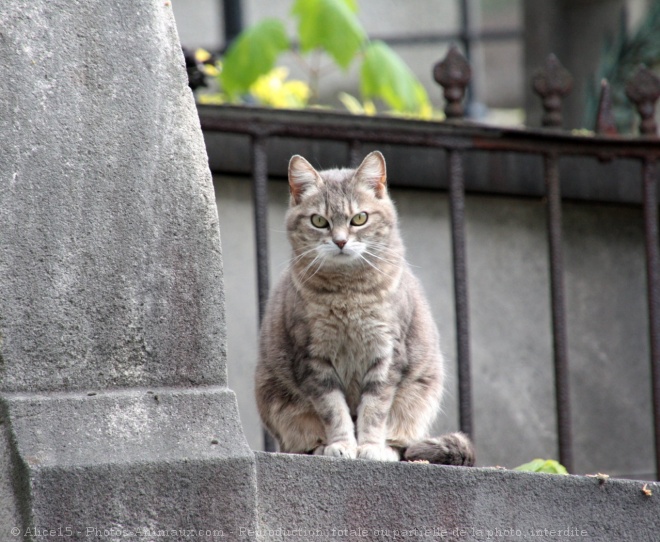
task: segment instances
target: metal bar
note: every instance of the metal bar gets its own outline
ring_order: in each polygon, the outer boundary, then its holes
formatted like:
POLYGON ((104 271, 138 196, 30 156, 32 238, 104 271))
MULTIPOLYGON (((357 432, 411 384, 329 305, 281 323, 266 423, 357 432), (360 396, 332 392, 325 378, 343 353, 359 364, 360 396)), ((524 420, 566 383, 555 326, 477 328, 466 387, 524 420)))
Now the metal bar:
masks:
MULTIPOLYGON (((269 292, 269 281, 268 230, 267 224, 268 202, 266 138, 259 136, 253 136, 252 141, 253 198, 254 212, 257 279, 259 327, 261 325, 264 315, 269 292)), ((270 452, 276 451, 276 444, 270 434, 264 429, 264 450, 270 452)))
POLYGON ((222 0, 223 8, 224 34, 225 42, 222 50, 226 50, 236 37, 239 35, 243 28, 243 21, 241 0, 222 0))
MULTIPOLYGON (((460 41, 464 39, 465 31, 457 32, 422 33, 415 35, 386 36, 370 35, 370 39, 383 41, 390 45, 400 46, 426 44, 442 43, 460 41)), ((519 28, 509 27, 511 28, 477 30, 469 29, 467 34, 472 42, 491 42, 512 41, 520 39, 523 35, 523 31, 519 28)))
MULTIPOLYGON (((368 38, 372 41, 382 41, 391 46, 400 47, 460 42, 462 45, 467 39, 474 43, 485 43, 489 42, 494 43, 521 40, 524 34, 522 29, 513 27, 498 29, 489 29, 477 30, 471 27, 467 30, 461 29, 454 31, 431 33, 421 33, 413 35, 386 35, 370 34, 368 38)), ((294 50, 300 50, 300 42, 294 41, 290 43, 294 50)))
POLYGON ((466 59, 469 63, 471 59, 471 43, 472 39, 471 28, 471 22, 469 0, 459 0, 460 8, 460 22, 461 26, 460 35, 460 40, 463 46, 466 59))
POLYGON ((655 139, 618 136, 575 136, 568 132, 513 128, 500 128, 475 124, 446 122, 440 123, 377 117, 363 117, 358 126, 353 115, 339 113, 333 114, 304 111, 287 111, 265 110, 227 106, 222 107, 197 105, 202 129, 206 131, 239 133, 253 135, 267 134, 271 137, 287 137, 344 141, 359 140, 363 143, 396 144, 436 148, 459 148, 535 154, 541 155, 551 152, 563 155, 586 155, 608 160, 616 158, 651 158, 660 159, 660 146, 655 139))
POLYGON ((557 428, 559 452, 559 461, 566 467, 569 472, 573 472, 573 457, 570 406, 567 337, 564 286, 564 270, 562 244, 562 215, 558 157, 554 154, 547 154, 544 160, 545 176, 548 204, 548 225, 552 323, 553 333, 553 344, 555 379, 555 391, 557 415, 557 428))
POLYGON ((349 144, 349 165, 353 168, 357 168, 360 164, 361 160, 362 146, 362 142, 356 139, 352 139, 349 144))
POLYGON ((256 252, 258 299, 258 308, 259 324, 261 324, 264 314, 269 292, 268 245, 267 213, 268 209, 267 170, 266 139, 255 135, 252 139, 253 197, 256 252))
POLYGON ((647 274, 647 293, 649 317, 653 412, 654 422, 655 444, 656 478, 660 480, 660 287, 659 273, 660 267, 657 190, 657 174, 656 161, 646 160, 643 165, 643 201, 645 232, 645 239, 647 274))
POLYGON ((459 401, 459 423, 461 431, 474 439, 471 381, 469 322, 467 270, 465 242, 465 198, 463 154, 460 150, 450 149, 448 153, 448 161, 450 214, 452 237, 453 270, 455 302, 456 334, 458 373, 459 401))
MULTIPOLYGON (((461 25, 460 38, 464 50, 464 54, 468 64, 472 63, 472 26, 470 0, 460 0, 461 25)), ((465 111, 467 111, 467 116, 470 116, 474 99, 474 81, 471 76, 467 86, 465 94, 465 111)))

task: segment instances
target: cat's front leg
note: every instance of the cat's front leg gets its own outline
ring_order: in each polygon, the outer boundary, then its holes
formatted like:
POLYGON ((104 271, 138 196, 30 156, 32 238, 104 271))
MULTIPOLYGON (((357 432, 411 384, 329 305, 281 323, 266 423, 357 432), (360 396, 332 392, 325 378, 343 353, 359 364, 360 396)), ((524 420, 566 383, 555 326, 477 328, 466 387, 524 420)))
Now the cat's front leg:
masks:
POLYGON ((389 364, 387 358, 377 359, 365 375, 363 381, 361 398, 357 414, 357 440, 358 444, 357 453, 358 458, 386 461, 398 461, 400 457, 400 451, 387 445, 387 422, 395 391, 395 386, 388 381, 389 364))
POLYGON ((332 457, 355 458, 357 454, 357 442, 355 436, 355 429, 340 381, 330 363, 312 359, 307 365, 308 373, 304 383, 304 387, 325 429, 325 446, 314 453, 332 457))

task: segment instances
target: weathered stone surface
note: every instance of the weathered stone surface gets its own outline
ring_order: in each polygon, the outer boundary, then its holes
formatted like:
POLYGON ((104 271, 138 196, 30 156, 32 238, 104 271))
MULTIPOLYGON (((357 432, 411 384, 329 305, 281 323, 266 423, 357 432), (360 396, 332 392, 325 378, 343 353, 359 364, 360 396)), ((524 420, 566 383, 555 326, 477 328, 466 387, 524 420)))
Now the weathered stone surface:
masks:
POLYGON ((234 393, 226 388, 224 300, 218 216, 198 118, 187 82, 170 3, 150 0, 118 0, 106 5, 74 0, 6 0, 0 3, 0 348, 0 541, 61 536, 71 540, 162 539, 161 530, 172 540, 190 539, 217 540, 215 533, 256 525, 256 463, 242 433, 234 393))
POLYGON ((15 437, 10 449, 22 476, 15 481, 15 493, 29 497, 29 510, 24 510, 22 521, 10 516, 2 524, 0 540, 9 540, 10 529, 19 529, 22 534, 39 529, 69 532, 74 541, 100 537, 95 532, 114 534, 103 538, 114 540, 129 539, 160 531, 177 531, 178 535, 165 538, 174 540, 185 539, 181 532, 238 532, 239 527, 256 526, 255 500, 256 492, 255 460, 242 435, 234 394, 225 388, 205 387, 185 390, 158 388, 103 392, 91 397, 84 393, 26 394, 4 395, 3 419, 11 420, 10 427, 15 437))
POLYGON ((486 540, 490 539, 519 540, 526 538, 544 540, 565 539, 635 541, 653 539, 660 511, 660 501, 657 497, 658 485, 650 484, 653 496, 645 496, 642 482, 611 480, 602 483, 596 478, 501 471, 493 469, 471 469, 407 463, 390 463, 257 453, 260 529, 263 540, 274 541, 296 538, 307 540, 486 540))
POLYGON ((188 88, 170 3, 126 0, 102 5, 65 1, 6 0, 0 3, 0 150, 0 338, 0 389, 7 391, 105 388, 131 386, 225 384, 223 304, 219 231, 205 152, 192 97, 188 88))

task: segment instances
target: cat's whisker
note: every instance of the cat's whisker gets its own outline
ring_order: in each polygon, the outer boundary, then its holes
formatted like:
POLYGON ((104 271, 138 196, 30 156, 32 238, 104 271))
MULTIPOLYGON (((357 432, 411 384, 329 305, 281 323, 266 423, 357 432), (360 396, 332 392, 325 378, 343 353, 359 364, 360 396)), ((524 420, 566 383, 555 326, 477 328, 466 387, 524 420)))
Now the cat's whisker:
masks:
POLYGON ((410 263, 408 260, 400 258, 400 254, 398 250, 392 248, 385 243, 371 242, 369 246, 372 248, 376 249, 384 255, 390 254, 395 256, 400 263, 406 262, 409 267, 420 269, 423 267, 410 263))
POLYGON ((400 262, 399 260, 389 259, 378 255, 370 251, 364 249, 363 253, 382 261, 385 263, 396 266, 397 268, 400 267, 400 262))
POLYGON ((305 279, 301 282, 301 286, 305 284, 310 280, 318 273, 321 268, 323 264, 323 258, 319 255, 314 258, 314 259, 311 263, 306 269, 301 277, 305 279), (316 268, 309 277, 305 278, 304 278, 305 274, 307 271, 317 260, 320 260, 318 265, 316 268))
POLYGON ((374 269, 380 273, 388 277, 389 278, 394 278, 389 274, 382 270, 377 266, 366 258, 366 257, 361 254, 360 253, 359 257, 374 269))
POLYGON ((294 258, 291 259, 291 263, 294 264, 296 263, 310 253, 315 251, 316 249, 317 251, 317 247, 318 246, 314 245, 308 249, 299 254, 294 258))
POLYGON ((305 280, 303 284, 307 283, 310 280, 316 275, 321 268, 322 264, 322 262, 321 262, 313 273, 305 280))
POLYGON ((300 274, 300 277, 304 279, 307 273, 314 264, 320 259, 320 255, 317 255, 304 269, 300 274))
POLYGON ((317 246, 315 245, 308 245, 312 247, 306 250, 305 250, 301 253, 295 257, 290 259, 287 261, 283 262, 279 265, 289 264, 287 268, 288 269, 289 269, 308 254, 317 250, 317 246))
POLYGON ((299 277, 300 282, 301 280, 301 285, 305 284, 309 280, 320 270, 322 266, 325 259, 321 253, 317 253, 317 254, 307 266, 300 272, 299 277), (312 272, 310 276, 307 276, 310 271, 314 266, 318 262, 316 269, 312 272))

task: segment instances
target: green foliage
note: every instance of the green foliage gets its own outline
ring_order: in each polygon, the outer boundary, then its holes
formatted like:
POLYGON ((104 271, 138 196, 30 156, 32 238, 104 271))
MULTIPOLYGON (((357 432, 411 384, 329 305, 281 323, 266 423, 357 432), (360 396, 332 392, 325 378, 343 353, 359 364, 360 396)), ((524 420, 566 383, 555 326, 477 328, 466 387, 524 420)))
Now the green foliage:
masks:
POLYGON ((375 41, 368 44, 365 50, 364 60, 361 70, 360 90, 364 98, 380 98, 396 111, 423 113, 423 109, 428 103, 428 97, 424 88, 400 57, 388 46, 383 41, 375 41))
MULTIPOLYGON (((400 57, 382 41, 370 42, 356 15, 358 7, 357 0, 293 0, 291 13, 297 20, 298 37, 300 44, 300 60, 307 68, 309 75, 310 99, 314 100, 317 94, 318 78, 324 70, 320 65, 308 62, 305 56, 313 52, 324 52, 339 69, 347 70, 357 57, 361 59, 360 88, 365 104, 371 103, 370 99, 379 99, 395 112, 430 118, 432 109, 427 95, 422 85, 400 57)), ((220 84, 230 99, 250 93, 259 103, 280 104, 281 100, 264 101, 253 90, 254 83, 273 70, 281 54, 292 49, 283 22, 273 19, 266 19, 243 31, 229 49, 221 63, 220 84)))
POLYGON ((612 94, 615 120, 619 131, 623 133, 631 132, 636 116, 634 108, 625 95, 625 85, 641 63, 652 69, 660 66, 660 2, 652 2, 636 31, 628 36, 623 19, 619 32, 615 39, 604 45, 600 64, 597 75, 587 98, 586 115, 585 122, 588 127, 594 127, 597 112, 600 81, 604 78, 609 81, 612 94))
POLYGON ((298 30, 302 52, 307 53, 317 48, 324 50, 343 70, 347 69, 367 37, 356 16, 357 8, 356 2, 352 0, 296 0, 291 13, 299 19, 298 30))
POLYGON ((517 471, 534 472, 540 472, 545 473, 567 475, 568 473, 565 467, 555 460, 534 459, 530 462, 519 466, 513 469, 517 471))
POLYGON ((271 71, 281 53, 291 47, 283 23, 275 19, 264 19, 240 34, 223 59, 222 70, 220 74, 220 80, 226 93, 231 96, 247 92, 252 84, 261 76, 271 71))

